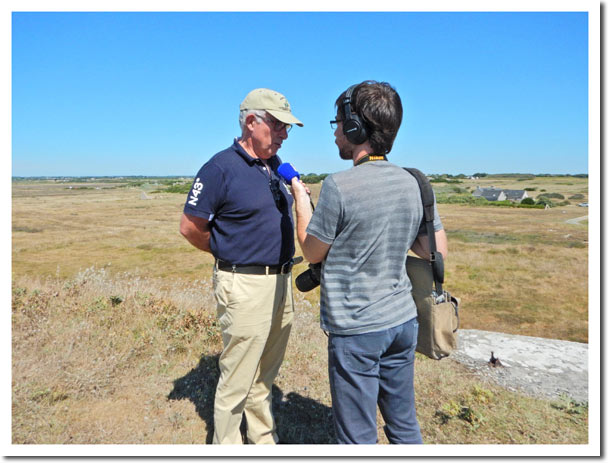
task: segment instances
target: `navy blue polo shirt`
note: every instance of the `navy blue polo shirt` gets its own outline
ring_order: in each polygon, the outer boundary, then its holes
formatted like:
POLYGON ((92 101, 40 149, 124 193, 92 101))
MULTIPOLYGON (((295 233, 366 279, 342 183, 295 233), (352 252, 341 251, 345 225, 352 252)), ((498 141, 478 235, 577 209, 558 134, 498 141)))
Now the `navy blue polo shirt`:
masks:
POLYGON ((198 172, 188 195, 184 209, 184 213, 210 220, 210 245, 212 253, 215 257, 230 264, 243 265, 280 265, 291 259, 295 253, 292 211, 293 198, 286 185, 276 171, 281 162, 277 155, 267 161, 271 172, 266 171, 264 164, 258 159, 252 158, 236 140, 232 146, 214 155, 198 172))

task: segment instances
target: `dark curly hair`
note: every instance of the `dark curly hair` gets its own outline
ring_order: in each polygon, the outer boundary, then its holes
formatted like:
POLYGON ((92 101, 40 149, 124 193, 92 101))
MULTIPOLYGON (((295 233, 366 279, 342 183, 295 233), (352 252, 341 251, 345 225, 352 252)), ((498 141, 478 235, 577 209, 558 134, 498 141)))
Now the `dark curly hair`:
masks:
MULTIPOLYGON (((402 120, 403 110, 400 97, 394 88, 389 83, 367 80, 357 85, 353 92, 351 99, 351 110, 359 115, 365 125, 368 135, 370 144, 375 154, 388 154, 391 150, 402 120)), ((345 90, 336 101, 337 115, 342 121, 345 117, 343 103, 346 92, 345 90)))

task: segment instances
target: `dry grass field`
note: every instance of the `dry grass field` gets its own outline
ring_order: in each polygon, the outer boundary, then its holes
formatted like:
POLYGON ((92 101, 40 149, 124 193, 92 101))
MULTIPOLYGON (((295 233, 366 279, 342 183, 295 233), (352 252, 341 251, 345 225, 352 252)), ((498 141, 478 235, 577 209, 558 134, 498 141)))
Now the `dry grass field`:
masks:
MULTIPOLYGON (((41 182, 14 182, 12 208, 13 243, 12 382, 13 395, 12 442, 16 444, 135 444, 206 443, 211 438, 213 394, 217 378, 217 358, 221 348, 210 281, 212 258, 194 249, 177 232, 185 195, 159 192, 154 184, 132 187, 115 183, 64 183, 41 182), (141 199, 144 190, 150 199, 141 199)), ((446 264, 446 287, 462 299, 461 327, 587 342, 587 221, 572 224, 565 221, 586 215, 587 209, 573 205, 543 210, 439 204, 439 211, 448 234, 450 251, 446 264)), ((550 402, 513 393, 486 382, 449 359, 439 362, 417 357, 417 406, 424 439, 427 444, 454 443, 584 443, 588 442, 587 406, 570 401, 550 402)), ((296 293, 296 319, 286 358, 275 384, 275 412, 282 443, 333 443, 330 394, 326 371, 326 339, 318 325, 318 289, 306 294, 296 293)), ((587 199, 587 179, 549 178, 466 181, 458 187, 473 188, 482 181, 509 188, 532 187, 566 195, 581 194, 587 199)), ((379 443, 386 443, 380 418, 379 443)), ((311 185, 315 202, 320 186, 311 185)), ((435 191, 452 187, 438 184, 435 191)), ((295 274, 307 268, 301 263, 295 274)))

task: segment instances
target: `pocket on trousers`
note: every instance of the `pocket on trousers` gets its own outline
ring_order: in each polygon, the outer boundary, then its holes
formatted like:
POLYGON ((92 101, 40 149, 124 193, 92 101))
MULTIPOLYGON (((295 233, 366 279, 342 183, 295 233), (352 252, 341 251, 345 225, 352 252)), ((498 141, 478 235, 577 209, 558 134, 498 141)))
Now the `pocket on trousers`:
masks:
POLYGON ((214 293, 219 302, 227 303, 229 297, 232 291, 234 282, 234 273, 216 270, 213 276, 213 283, 214 293))
POLYGON ((285 293, 284 310, 284 314, 292 314, 295 308, 293 299, 292 284, 292 278, 290 273, 289 275, 285 277, 284 288, 285 293))
POLYGON ((350 370, 360 373, 373 373, 379 371, 379 361, 381 352, 373 352, 369 353, 365 352, 345 351, 345 362, 350 370))
POLYGON ((234 274, 231 272, 226 272, 215 270, 213 276, 213 282, 214 294, 217 304, 217 316, 220 322, 221 329, 226 329, 227 319, 226 321, 227 313, 227 309, 230 304, 231 294, 233 289, 234 279, 234 274))
POLYGON ((391 355, 399 357, 404 359, 412 356, 417 344, 419 327, 419 323, 415 317, 404 324, 394 328, 397 332, 393 342, 392 343, 387 352, 391 355))
POLYGON ((404 339, 405 344, 404 348, 411 349, 409 348, 415 349, 417 344, 419 328, 419 323, 416 316, 410 321, 406 323, 407 330, 405 334, 406 334, 405 341, 404 339))

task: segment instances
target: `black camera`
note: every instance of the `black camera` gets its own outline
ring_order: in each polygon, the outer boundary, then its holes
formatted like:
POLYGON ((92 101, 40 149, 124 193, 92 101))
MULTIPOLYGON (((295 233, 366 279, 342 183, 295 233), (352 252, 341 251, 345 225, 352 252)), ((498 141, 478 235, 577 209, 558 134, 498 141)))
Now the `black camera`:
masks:
POLYGON ((317 287, 320 283, 321 273, 321 269, 322 263, 317 263, 313 264, 309 264, 309 269, 302 273, 296 278, 295 283, 298 290, 302 292, 307 292, 317 287))

